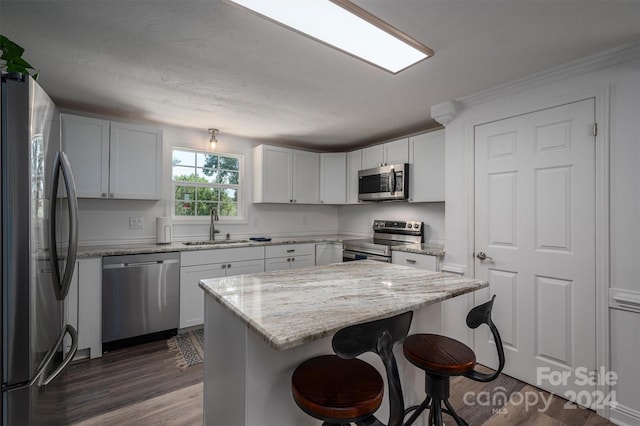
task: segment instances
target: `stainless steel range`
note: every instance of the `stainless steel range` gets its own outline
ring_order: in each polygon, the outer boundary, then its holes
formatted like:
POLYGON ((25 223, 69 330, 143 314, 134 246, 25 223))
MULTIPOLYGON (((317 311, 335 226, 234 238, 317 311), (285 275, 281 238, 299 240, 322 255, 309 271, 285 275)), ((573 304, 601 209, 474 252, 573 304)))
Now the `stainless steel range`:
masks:
POLYGON ((391 261, 391 248, 395 246, 414 246, 418 249, 423 240, 423 232, 424 226, 421 221, 396 221, 374 220, 373 226, 374 234, 373 238, 348 240, 343 241, 343 262, 365 259, 370 259, 390 263, 391 261))

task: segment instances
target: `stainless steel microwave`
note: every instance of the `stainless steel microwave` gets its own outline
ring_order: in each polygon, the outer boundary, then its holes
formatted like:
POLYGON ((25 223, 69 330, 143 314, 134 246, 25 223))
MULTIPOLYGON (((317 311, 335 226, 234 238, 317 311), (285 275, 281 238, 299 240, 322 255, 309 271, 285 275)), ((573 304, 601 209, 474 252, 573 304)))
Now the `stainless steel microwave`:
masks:
POLYGON ((394 165, 387 165, 369 169, 361 170, 358 173, 358 200, 366 201, 406 200, 409 196, 409 181, 408 177, 409 171, 409 164, 396 164, 394 165))

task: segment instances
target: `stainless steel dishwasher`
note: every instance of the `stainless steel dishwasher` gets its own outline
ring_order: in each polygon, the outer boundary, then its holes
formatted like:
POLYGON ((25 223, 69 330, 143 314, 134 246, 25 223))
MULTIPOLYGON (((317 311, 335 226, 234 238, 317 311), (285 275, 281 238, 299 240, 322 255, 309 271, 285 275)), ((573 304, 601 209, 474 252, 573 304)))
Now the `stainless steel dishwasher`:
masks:
POLYGON ((179 325, 179 283, 180 261, 178 252, 114 256, 103 257, 102 303, 103 321, 102 332, 103 352, 132 344, 159 338, 165 335, 175 334, 179 325))

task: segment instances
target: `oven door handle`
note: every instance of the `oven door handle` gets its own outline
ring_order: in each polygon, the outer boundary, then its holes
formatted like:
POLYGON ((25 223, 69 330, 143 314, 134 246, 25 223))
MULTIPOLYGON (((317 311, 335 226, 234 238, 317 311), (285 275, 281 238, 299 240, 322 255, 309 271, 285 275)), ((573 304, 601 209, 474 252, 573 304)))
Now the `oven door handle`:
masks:
POLYGON ((383 256, 361 253, 345 250, 343 250, 343 261, 348 261, 363 260, 367 259, 372 260, 389 263, 391 262, 390 258, 383 256))

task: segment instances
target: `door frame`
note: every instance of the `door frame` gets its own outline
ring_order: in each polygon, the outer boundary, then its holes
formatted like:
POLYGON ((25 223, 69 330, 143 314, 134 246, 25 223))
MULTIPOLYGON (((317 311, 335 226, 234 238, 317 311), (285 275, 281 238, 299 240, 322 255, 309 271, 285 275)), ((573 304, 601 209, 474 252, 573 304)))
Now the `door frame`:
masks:
MULTIPOLYGON (((476 277, 474 253, 475 245, 475 127, 501 120, 592 98, 595 100, 595 119, 598 128, 595 140, 595 251, 596 321, 596 368, 604 367, 605 371, 610 371, 609 313, 608 292, 610 280, 610 233, 609 229, 610 195, 609 183, 610 125, 610 85, 601 86, 539 101, 510 102, 509 108, 494 109, 474 115, 465 127, 465 150, 468 154, 466 163, 468 196, 467 201, 467 246, 470 250, 467 264, 470 276, 476 277)), ((596 384, 596 391, 609 396, 610 388, 609 384, 596 384)), ((597 409, 597 414, 608 419, 610 410, 608 406, 597 409)), ((483 301, 475 300, 474 294, 474 305, 483 301)))

